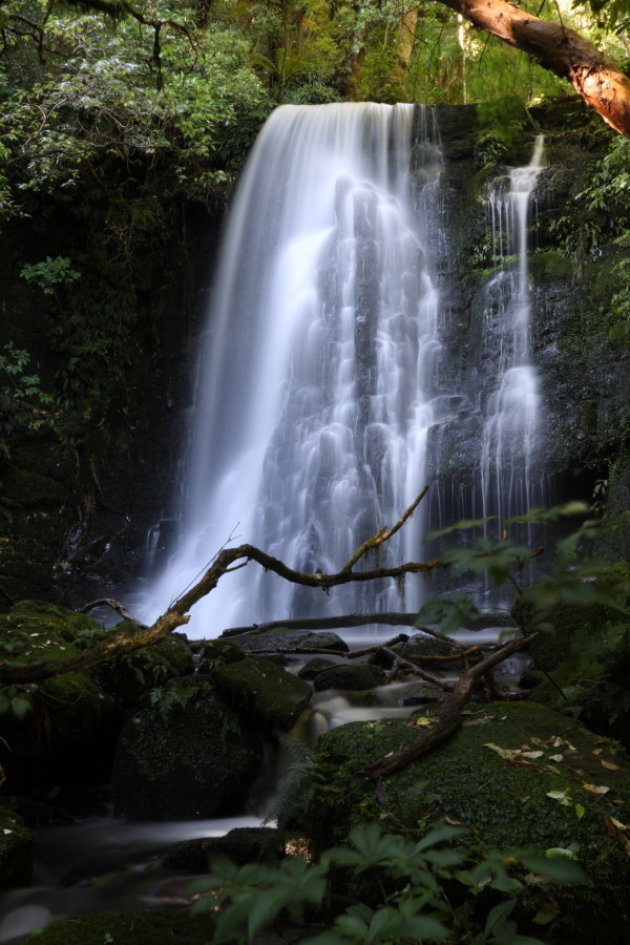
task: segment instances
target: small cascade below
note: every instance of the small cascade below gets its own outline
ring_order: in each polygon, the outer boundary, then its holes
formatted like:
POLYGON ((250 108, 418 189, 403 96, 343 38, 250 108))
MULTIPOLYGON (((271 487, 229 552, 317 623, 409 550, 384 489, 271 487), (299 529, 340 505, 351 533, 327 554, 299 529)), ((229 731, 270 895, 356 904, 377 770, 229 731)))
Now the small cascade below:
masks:
POLYGON ((506 519, 521 514, 534 505, 544 503, 540 471, 536 466, 537 435, 540 410, 539 382, 530 351, 531 301, 528 267, 528 220, 531 196, 543 164, 543 136, 537 136, 530 164, 512 169, 508 178, 498 182, 492 190, 489 199, 492 226, 494 259, 500 261, 501 269, 491 280, 486 290, 486 304, 484 310, 484 346, 497 364, 497 383, 487 402, 482 435, 480 470, 482 516, 487 519, 486 532, 497 538, 501 537, 506 519))
MULTIPOLYGON (((317 106, 280 106, 268 120, 251 155, 232 210, 200 358, 187 494, 180 510, 181 530, 168 564, 146 594, 153 617, 182 592, 223 544, 249 542, 302 571, 338 571, 360 543, 397 519, 424 485, 427 435, 434 422, 435 356, 439 350, 438 297, 433 274, 441 159, 432 110, 410 105, 345 104, 317 106)), ((251 567, 231 575, 194 608, 192 635, 212 636, 231 625, 273 618, 379 609, 414 608, 420 600, 420 590, 399 591, 391 580, 378 586, 349 585, 325 595, 320 591, 295 587, 251 567)), ((422 508, 371 565, 421 557, 422 508)))

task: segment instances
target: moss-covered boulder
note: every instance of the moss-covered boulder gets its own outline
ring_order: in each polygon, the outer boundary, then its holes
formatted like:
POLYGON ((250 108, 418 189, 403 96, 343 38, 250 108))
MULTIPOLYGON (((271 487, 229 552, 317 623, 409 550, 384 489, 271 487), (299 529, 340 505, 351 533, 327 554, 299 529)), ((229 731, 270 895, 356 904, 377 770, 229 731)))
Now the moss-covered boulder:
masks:
POLYGON ((310 700, 312 691, 308 683, 286 671, 269 660, 258 657, 252 657, 245 660, 217 667, 212 674, 213 683, 224 698, 250 718, 254 724, 285 731, 291 727, 310 700))
POLYGON ((24 941, 24 945, 117 945, 170 945, 184 942, 188 945, 207 945, 212 936, 212 919, 210 913, 192 916, 188 910, 136 910, 126 912, 112 911, 71 917, 32 934, 24 941))
POLYGON ((359 691, 367 690, 383 684, 386 680, 386 672, 378 666, 369 664, 359 665, 345 665, 341 664, 325 669, 316 675, 313 684, 316 691, 324 691, 329 689, 359 691))
MULTIPOLYGON (((3 737, 0 741, 0 763, 5 769, 9 781, 8 788, 18 794, 21 790, 46 789, 57 783, 83 783, 108 777, 115 739, 120 725, 119 703, 107 694, 94 677, 84 672, 69 672, 34 684, 0 686, 0 708, 3 737)), ((8 614, 0 615, 0 658, 19 665, 45 660, 53 663, 79 655, 81 642, 103 631, 98 623, 87 616, 53 605, 36 601, 24 601, 14 606, 8 614)))
POLYGON ((458 655, 452 644, 445 640, 440 640, 433 637, 429 637, 425 634, 415 634, 405 641, 394 645, 392 649, 401 656, 420 665, 427 670, 443 670, 458 671, 463 670, 467 667, 464 662, 458 655))
POLYGON ((630 880, 630 863, 625 836, 630 819, 630 761, 619 746, 589 732, 573 720, 534 703, 496 703, 469 710, 459 734, 437 750, 376 784, 360 776, 365 765, 415 738, 421 729, 411 721, 377 721, 344 725, 321 737, 314 758, 313 776, 303 793, 303 808, 290 825, 309 832, 318 850, 345 840, 351 827, 360 821, 379 820, 383 828, 420 836, 431 822, 442 820, 463 825, 473 849, 485 852, 525 848, 575 850, 589 877, 589 885, 566 889, 558 906, 557 892, 527 891, 531 908, 538 912, 549 905, 553 921, 543 936, 553 943, 596 943, 603 927, 608 940, 626 944, 630 909, 627 891, 630 880))
POLYGON ((32 853, 33 837, 31 832, 10 807, 0 806, 0 889, 29 885, 32 878, 32 853))
POLYGON ((154 696, 154 702, 144 705, 125 723, 115 757, 112 784, 114 807, 117 814, 140 820, 160 820, 206 818, 238 811, 257 773, 261 758, 260 738, 254 726, 245 725, 239 714, 213 691, 206 681, 176 681, 154 696))
POLYGON ((315 657, 308 660, 298 672, 298 676, 302 679, 309 681, 312 681, 319 673, 336 665, 332 660, 320 657, 315 657))

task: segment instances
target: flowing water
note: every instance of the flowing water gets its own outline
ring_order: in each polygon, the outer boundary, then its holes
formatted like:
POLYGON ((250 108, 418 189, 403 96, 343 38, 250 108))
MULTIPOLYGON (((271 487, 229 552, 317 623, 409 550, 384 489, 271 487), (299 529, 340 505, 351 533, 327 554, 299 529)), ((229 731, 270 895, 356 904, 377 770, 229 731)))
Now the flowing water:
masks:
MULTIPOLYGON (((153 619, 194 580, 225 543, 251 543, 301 571, 337 572, 362 541, 395 522, 432 474, 432 500, 422 504, 410 522, 365 565, 371 567, 423 559, 423 536, 430 521, 439 521, 441 448, 436 430, 447 429, 456 405, 472 401, 483 433, 467 450, 466 463, 473 468, 482 514, 502 519, 525 509, 534 497, 532 470, 540 396, 529 346, 530 301, 527 266, 527 207, 541 163, 542 141, 538 142, 531 165, 511 171, 508 186, 497 186, 491 197, 497 258, 514 252, 517 266, 503 265, 488 287, 484 332, 491 377, 482 380, 487 402, 479 403, 479 389, 449 390, 438 369, 442 358, 440 282, 444 277, 441 180, 443 165, 434 110, 418 106, 361 104, 280 107, 272 114, 255 145, 232 208, 198 364, 186 482, 175 514, 180 526, 167 558, 145 587, 141 617, 153 619)), ((223 579, 214 592, 194 607, 190 635, 212 638, 226 627, 275 619, 368 611, 417 609, 424 595, 420 577, 397 587, 393 581, 348 585, 330 592, 296 587, 251 565, 223 579)))
POLYGON ((519 514, 544 500, 539 481, 532 474, 535 458, 540 406, 539 384, 536 369, 532 362, 530 338, 532 312, 528 267, 528 219, 531 195, 543 165, 543 137, 538 136, 530 163, 526 166, 512 169, 507 180, 499 182, 490 195, 494 257, 500 264, 500 271, 488 284, 484 332, 485 343, 499 348, 499 359, 496 388, 489 398, 483 430, 480 469, 481 479, 482 513, 485 518, 493 517, 491 529, 499 538, 509 515, 519 514), (510 268, 504 262, 511 257, 517 261, 510 268))

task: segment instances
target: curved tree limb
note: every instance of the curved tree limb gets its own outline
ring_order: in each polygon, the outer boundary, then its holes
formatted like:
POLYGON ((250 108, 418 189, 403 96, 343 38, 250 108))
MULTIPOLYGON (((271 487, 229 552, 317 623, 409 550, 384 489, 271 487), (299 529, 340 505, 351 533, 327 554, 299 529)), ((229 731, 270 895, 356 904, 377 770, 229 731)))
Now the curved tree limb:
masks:
POLYGON ((466 703, 482 677, 511 654, 521 649, 534 639, 537 634, 533 633, 510 641, 469 669, 443 701, 435 725, 412 741, 396 751, 368 765, 362 772, 367 777, 373 780, 386 776, 404 768, 413 761, 442 744, 457 732, 462 723, 461 710, 466 703))
MULTIPOLYGON (((91 649, 65 660, 49 660, 28 664, 0 664, 0 683, 25 683, 41 681, 65 673, 88 669, 100 662, 123 653, 131 652, 158 641, 189 620, 187 613, 194 604, 213 590, 224 575, 236 567, 245 566, 251 560, 293 584, 325 589, 352 582, 364 582, 382 578, 396 578, 408 573, 426 573, 443 566, 439 558, 424 562, 408 562, 397 566, 357 572, 345 568, 333 574, 299 572, 252 545, 244 544, 236 547, 222 549, 215 557, 201 579, 170 605, 168 610, 149 627, 134 633, 113 635, 91 649)), ((421 499, 417 498, 401 517, 406 521, 421 499)), ((389 529, 390 536, 398 529, 389 529)))
POLYGON ((573 30, 561 24, 547 22, 504 0, 437 0, 467 19, 475 26, 497 37, 506 43, 535 57, 541 66, 570 82, 577 93, 614 129, 623 135, 630 137, 630 79, 620 69, 589 41, 573 30))
POLYGON ((358 548, 344 565, 342 569, 342 573, 350 571, 363 555, 372 550, 380 546, 400 530, 411 516, 429 490, 428 485, 423 488, 414 501, 405 511, 393 527, 387 529, 383 528, 374 536, 368 539, 358 548))

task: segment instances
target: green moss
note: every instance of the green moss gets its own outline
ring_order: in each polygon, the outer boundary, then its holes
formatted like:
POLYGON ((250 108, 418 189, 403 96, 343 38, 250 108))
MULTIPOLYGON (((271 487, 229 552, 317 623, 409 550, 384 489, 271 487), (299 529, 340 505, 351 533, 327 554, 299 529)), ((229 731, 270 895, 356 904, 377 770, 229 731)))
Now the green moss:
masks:
POLYGON ((218 689, 232 704, 252 717, 256 723, 288 730, 311 698, 311 688, 307 683, 266 659, 252 657, 245 660, 217 667, 212 674, 212 678, 218 689))
POLYGON ((521 849, 569 848, 576 850, 590 883, 571 889, 524 886, 520 901, 525 919, 532 923, 534 915, 547 904, 555 902, 556 916, 552 927, 545 928, 545 938, 556 945, 579 941, 581 945, 599 942, 597 927, 611 929, 611 939, 622 944, 629 919, 627 894, 630 872, 623 829, 613 826, 630 821, 630 760, 616 744, 592 734, 574 721, 534 703, 501 703, 469 708, 462 729, 449 742, 402 770, 375 783, 359 775, 364 766, 414 739, 421 729, 398 720, 344 725, 321 738, 314 756, 314 772, 301 813, 291 824, 309 831, 317 851, 345 840, 351 827, 364 820, 378 820, 384 829, 421 837, 430 823, 439 820, 460 824, 467 830, 463 841, 472 854, 521 849))
POLYGON ((357 772, 366 764, 415 739, 420 729, 400 721, 351 723, 321 737, 315 757, 318 777, 311 804, 305 813, 304 824, 316 833, 318 845, 342 841, 354 823, 375 817, 408 830, 417 829, 417 824, 448 815, 477 833, 479 844, 487 850, 535 844, 544 847, 607 842, 605 818, 611 815, 624 819, 630 803, 629 763, 615 745, 593 735, 572 720, 535 703, 494 703, 482 708, 470 709, 461 731, 445 745, 383 781, 377 791, 372 783, 357 777, 357 772), (504 759, 489 743, 510 751, 529 744, 529 750, 543 752, 539 758, 504 759), (565 806, 548 796, 549 791, 567 791, 572 803, 565 806), (592 795, 582 784, 606 785, 611 789, 605 796, 592 795), (580 819, 575 812, 575 804, 581 804, 585 812, 580 819), (602 761, 615 765, 615 769, 602 766, 602 761), (620 804, 611 804, 610 797, 620 804))
POLYGON ((571 282, 574 272, 573 263, 559 252, 551 251, 538 252, 530 254, 528 261, 529 270, 532 276, 537 281, 558 282, 571 282))
POLYGON ((213 640, 203 644, 200 651, 199 667, 198 668, 200 673, 207 673, 220 664, 231 663, 237 662, 245 658, 245 654, 241 648, 236 644, 226 640, 213 640))
POLYGON ((167 910, 143 911, 138 910, 126 912, 106 912, 89 914, 66 919, 33 934, 24 940, 24 945, 171 945, 184 942, 188 945, 208 945, 212 937, 212 920, 207 913, 193 917, 188 910, 167 910))
MULTIPOLYGON (((185 641, 169 633, 169 635, 150 645, 114 658, 98 666, 95 671, 104 689, 111 694, 121 698, 126 706, 135 706, 146 693, 156 687, 165 685, 169 680, 192 674, 194 670, 194 663, 191 649, 185 641)), ((114 637, 122 633, 132 636, 142 630, 135 622, 128 620, 120 623, 106 632, 108 636, 114 637)))

